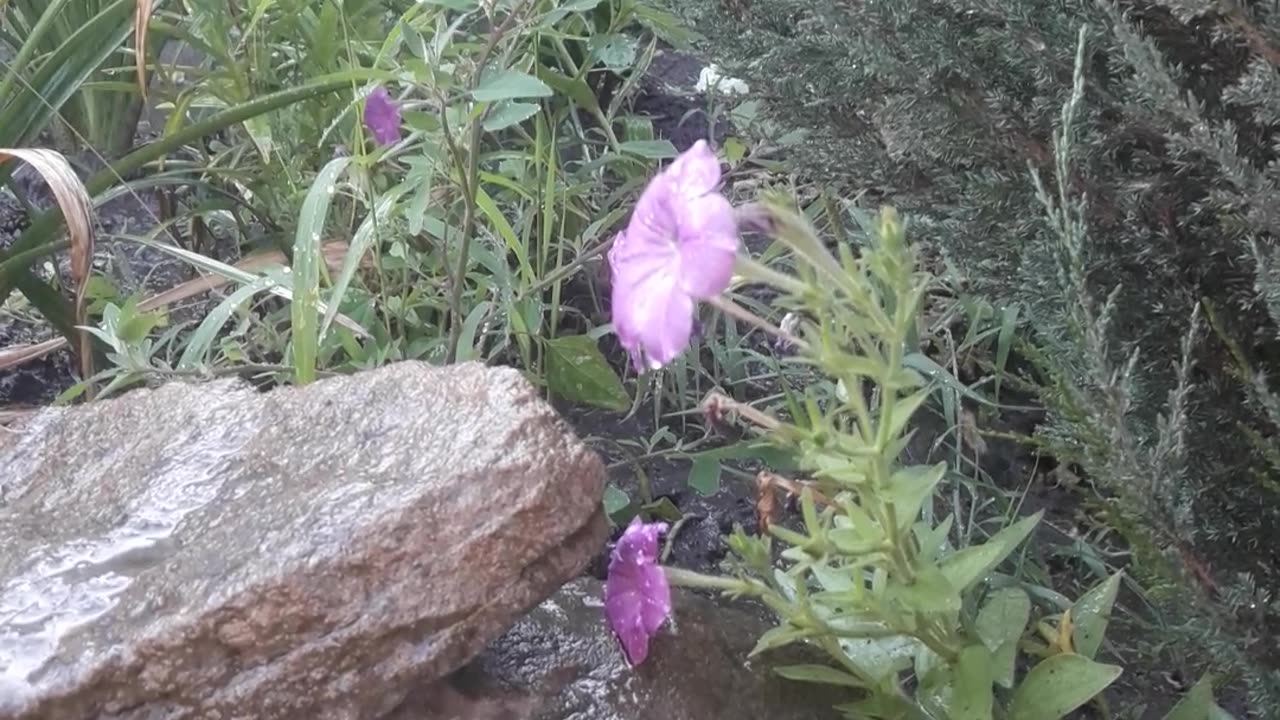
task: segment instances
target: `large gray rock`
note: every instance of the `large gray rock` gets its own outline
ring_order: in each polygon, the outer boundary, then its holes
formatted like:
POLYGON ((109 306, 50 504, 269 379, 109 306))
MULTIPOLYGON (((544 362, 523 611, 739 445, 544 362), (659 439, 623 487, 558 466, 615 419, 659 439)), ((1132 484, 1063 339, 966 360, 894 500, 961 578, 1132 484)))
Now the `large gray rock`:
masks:
POLYGON ((376 371, 263 394, 237 382, 167 386, 73 409, 48 410, 11 429, 0 428, 0 718, 67 720, 122 718, 156 720, 253 718, 362 719, 383 716, 413 687, 459 668, 523 614, 581 571, 602 546, 607 530, 601 507, 604 467, 516 371, 465 365, 442 369, 405 362, 376 371))
POLYGON ((450 678, 424 686, 408 698, 387 720, 826 720, 840 718, 833 705, 857 699, 839 689, 784 680, 769 670, 777 663, 822 661, 821 657, 791 648, 747 662, 747 656, 761 633, 772 626, 765 614, 743 603, 723 603, 677 589, 675 596, 675 624, 654 638, 648 659, 636 669, 628 667, 604 621, 601 582, 585 577, 573 581, 517 623, 470 664, 450 678))

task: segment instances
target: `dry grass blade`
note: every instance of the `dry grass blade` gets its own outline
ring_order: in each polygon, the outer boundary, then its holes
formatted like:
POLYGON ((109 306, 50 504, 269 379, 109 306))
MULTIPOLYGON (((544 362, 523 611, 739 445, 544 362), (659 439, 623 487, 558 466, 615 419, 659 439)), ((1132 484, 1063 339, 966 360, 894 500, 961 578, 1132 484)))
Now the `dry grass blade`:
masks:
MULTIPOLYGON (((228 278, 216 274, 192 279, 144 300, 138 306, 142 312, 168 306, 222 286, 230 282, 228 278)), ((257 271, 275 265, 286 265, 287 259, 282 251, 274 250, 250 255, 234 265, 237 269, 250 272, 257 271)), ((348 244, 339 240, 325 244, 322 250, 325 261, 331 272, 337 272, 343 267, 348 250, 348 244)), ((361 264, 365 269, 372 267, 370 260, 363 260, 361 264)))
POLYGON ((5 427, 6 426, 20 422, 39 412, 40 408, 25 408, 16 407, 0 409, 0 428, 10 432, 17 432, 5 427))
MULTIPOLYGON (((144 312, 175 304, 220 287, 230 282, 227 277, 211 275, 192 279, 145 299, 138 304, 138 309, 144 312)), ((0 348, 0 371, 7 370, 36 360, 68 346, 65 338, 58 337, 41 343, 0 348)), ((234 266, 243 271, 255 271, 274 265, 284 265, 287 260, 281 251, 276 250, 249 255, 234 266)), ((339 272, 343 266, 349 249, 346 242, 334 241, 326 244, 322 250, 325 261, 332 272, 339 272)), ((363 257, 359 266, 365 269, 372 268, 372 260, 363 257)))
POLYGON ((66 338, 58 337, 40 343, 17 345, 0 349, 0 371, 8 370, 43 357, 66 346, 66 338))
MULTIPOLYGON (((76 288, 74 321, 79 326, 86 326, 85 309, 85 296, 91 272, 95 241, 95 221, 93 201, 87 190, 63 155, 55 151, 44 149, 0 149, 0 164, 12 158, 26 163, 39 173, 49 187, 64 217, 71 244, 71 269, 76 288)), ((88 378, 93 376, 93 364, 89 333, 80 331, 80 356, 82 377, 88 378)))
POLYGON ((143 100, 147 99, 148 94, 147 89, 146 58, 148 29, 152 11, 153 0, 137 0, 135 8, 134 27, 135 63, 138 84, 143 100))

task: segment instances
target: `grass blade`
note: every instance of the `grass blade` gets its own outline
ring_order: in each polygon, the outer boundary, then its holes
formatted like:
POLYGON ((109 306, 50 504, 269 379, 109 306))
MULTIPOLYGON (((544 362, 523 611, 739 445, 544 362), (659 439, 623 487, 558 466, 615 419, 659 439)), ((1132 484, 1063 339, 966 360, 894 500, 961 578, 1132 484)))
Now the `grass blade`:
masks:
POLYGON ((369 247, 376 238, 377 228, 384 226, 390 213, 407 190, 404 186, 400 186, 383 197, 376 205, 374 211, 365 218, 357 229, 339 275, 330 293, 328 306, 320 331, 320 338, 324 337, 338 312, 343 297, 369 247))
POLYGON ((291 307, 292 329, 291 333, 293 364, 296 384, 308 384, 315 380, 319 338, 318 312, 320 275, 319 268, 323 231, 332 199, 336 192, 336 184, 351 162, 350 157, 340 157, 332 160, 319 172, 304 200, 296 231, 293 252, 293 301, 291 307))

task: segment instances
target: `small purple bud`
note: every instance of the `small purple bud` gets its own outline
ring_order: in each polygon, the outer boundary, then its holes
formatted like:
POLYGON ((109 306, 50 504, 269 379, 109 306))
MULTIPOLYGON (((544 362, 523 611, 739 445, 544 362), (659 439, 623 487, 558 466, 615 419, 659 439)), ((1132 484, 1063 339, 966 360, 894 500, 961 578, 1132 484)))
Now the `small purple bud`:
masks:
POLYGON ((401 136, 401 117, 399 107, 394 103, 385 87, 379 86, 369 94, 365 102, 364 121, 366 126, 380 145, 391 145, 399 141, 401 136))

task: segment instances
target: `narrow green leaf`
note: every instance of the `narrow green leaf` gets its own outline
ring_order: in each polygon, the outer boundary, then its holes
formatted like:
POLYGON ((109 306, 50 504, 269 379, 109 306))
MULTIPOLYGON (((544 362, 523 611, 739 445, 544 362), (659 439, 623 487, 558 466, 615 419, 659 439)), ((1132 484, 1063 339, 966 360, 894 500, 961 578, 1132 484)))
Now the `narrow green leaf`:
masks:
POLYGON ((621 381, 598 348, 595 340, 585 335, 556 337, 545 341, 546 355, 546 376, 548 387, 553 393, 564 399, 622 412, 630 407, 631 399, 621 381))
POLYGON ((978 581, 984 578, 1015 550, 1018 545, 1030 534, 1043 515, 1043 510, 1008 526, 980 545, 973 545, 943 559, 941 569, 954 588, 961 592, 965 591, 978 581))
POLYGON ((1074 650, 1079 654, 1089 658, 1094 658, 1103 641, 1123 574, 1117 572, 1079 598, 1072 608, 1073 634, 1074 650))
POLYGON ((481 301, 468 314, 464 320, 462 329, 460 333, 456 361, 460 363, 482 359, 476 352, 476 337, 479 327, 489 315, 493 306, 491 301, 481 301))
POLYGON ((1025 591, 1015 586, 994 591, 979 612, 975 624, 976 633, 992 654, 993 680, 1006 688, 1013 688, 1019 639, 1026 628, 1030 618, 1031 602, 1025 591))
POLYGON ((262 277, 250 283, 242 286, 230 294, 215 307, 203 320, 190 337, 178 362, 177 369, 186 370, 196 368, 204 364, 209 349, 221 329, 235 310, 254 295, 268 288, 274 283, 270 277, 262 277))
POLYGON ((862 689, 867 688, 866 684, 851 674, 827 666, 812 664, 801 664, 775 668, 775 672, 782 677, 790 680, 833 685, 862 689))
POLYGON ((318 312, 320 268, 323 261, 322 250, 322 236, 328 212, 339 178, 346 170, 351 161, 350 157, 338 157, 326 164, 317 175, 303 202, 296 231, 293 249, 293 301, 291 307, 291 327, 292 364, 297 384, 306 384, 315 381, 318 352, 319 322, 318 312))
POLYGON ((1164 718, 1164 720, 1212 720, 1211 713, 1214 706, 1213 691, 1213 674, 1206 673, 1179 701, 1164 718))
POLYGON ((911 466, 902 468, 892 474, 888 488, 889 497, 893 500, 898 522, 901 527, 909 527, 916 522, 925 503, 932 498, 935 487, 947 472, 947 464, 943 462, 932 466, 911 466))
POLYGON ((669 140, 631 140, 620 144, 620 150, 649 159, 665 159, 675 157, 678 153, 674 145, 669 140))
POLYGON ((554 92, 551 87, 537 77, 521 72, 509 69, 485 77, 471 94, 476 101, 486 102, 522 98, 553 96, 554 92))
POLYGON ((980 644, 974 644, 963 649, 953 669, 953 691, 949 700, 949 719, 954 720, 992 720, 994 700, 992 685, 993 677, 992 657, 987 648, 980 644))
POLYGON ((1102 664, 1076 654, 1056 654, 1038 663, 1027 675, 1014 693, 1009 708, 1009 720, 1058 720, 1086 703, 1104 690, 1123 673, 1120 667, 1102 664))
POLYGON ((506 100, 498 103, 483 121, 483 129, 489 132, 496 132, 513 126, 533 116, 540 109, 538 104, 506 100))

